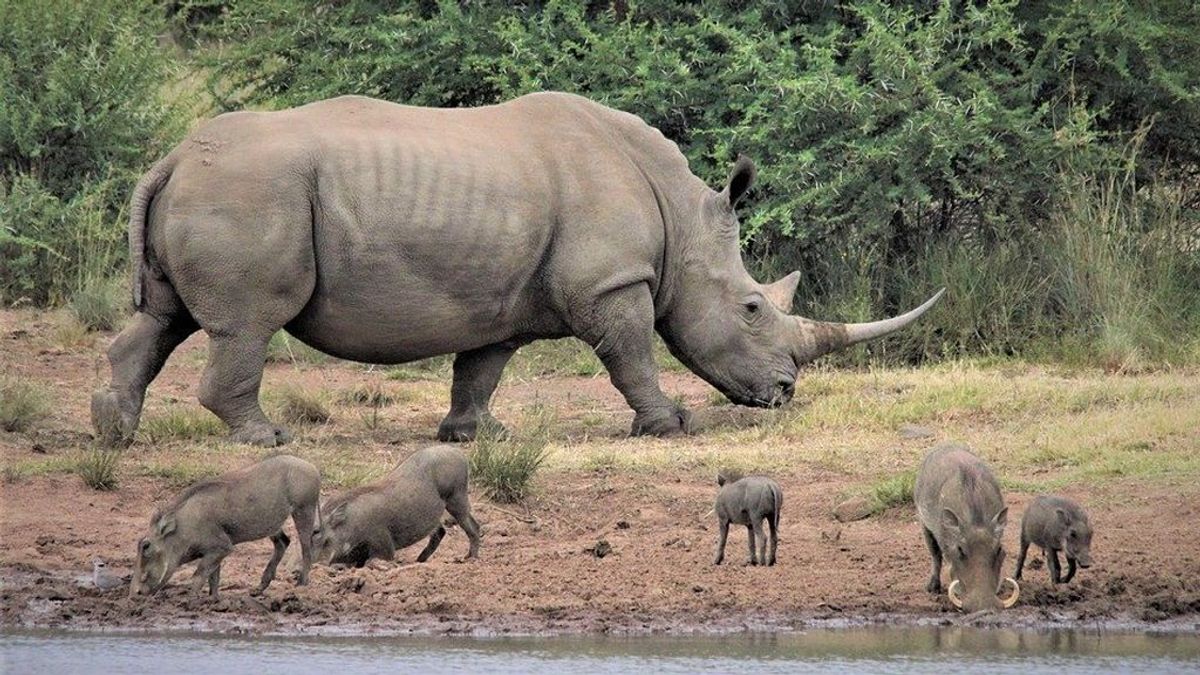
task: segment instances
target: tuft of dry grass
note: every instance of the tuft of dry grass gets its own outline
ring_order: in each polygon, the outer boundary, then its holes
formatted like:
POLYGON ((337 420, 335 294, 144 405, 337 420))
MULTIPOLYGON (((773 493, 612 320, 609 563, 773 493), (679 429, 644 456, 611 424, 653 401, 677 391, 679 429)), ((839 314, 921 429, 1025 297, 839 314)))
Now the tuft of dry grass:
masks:
POLYGON ((120 464, 121 454, 120 450, 109 449, 96 446, 85 450, 76 463, 75 471, 83 480, 86 485, 98 491, 109 491, 116 490, 118 486, 117 472, 120 464))
POLYGON ((297 387, 288 387, 274 393, 280 415, 284 421, 300 424, 324 424, 330 420, 331 415, 324 396, 320 394, 308 393, 297 387))
POLYGON ((6 376, 0 379, 0 428, 9 432, 16 432, 28 430, 34 423, 48 415, 50 408, 50 392, 43 386, 34 382, 23 381, 13 377, 6 376))

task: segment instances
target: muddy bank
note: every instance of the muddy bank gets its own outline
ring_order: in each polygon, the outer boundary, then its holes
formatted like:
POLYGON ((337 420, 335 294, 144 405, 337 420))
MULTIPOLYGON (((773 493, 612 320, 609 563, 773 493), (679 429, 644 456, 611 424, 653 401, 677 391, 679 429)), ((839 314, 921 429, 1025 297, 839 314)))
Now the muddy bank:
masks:
MULTIPOLYGON (((815 473, 790 476, 781 481, 790 501, 781 527, 780 564, 771 568, 741 566, 744 533, 732 533, 729 552, 733 564, 710 565, 716 527, 705 516, 713 490, 680 482, 663 484, 648 476, 561 474, 523 513, 494 507, 477 498, 476 515, 485 529, 481 560, 462 563, 467 538, 455 528, 429 563, 414 563, 419 546, 403 551, 395 563, 375 561, 361 571, 315 567, 309 587, 295 587, 286 573, 261 598, 249 595, 270 553, 266 541, 239 546, 226 562, 219 601, 188 594, 189 569, 182 570, 165 592, 153 599, 128 599, 122 591, 101 592, 87 581, 93 555, 103 557, 116 572, 130 569, 135 541, 155 503, 169 492, 147 479, 110 494, 88 491, 72 476, 40 478, 3 486, 3 548, 0 553, 0 625, 98 630, 167 630, 303 634, 429 634, 694 633, 792 630, 806 627, 872 624, 954 623, 965 620, 943 598, 924 593, 927 558, 912 512, 901 509, 861 522, 838 524, 828 517, 827 495, 840 489, 837 477, 815 473), (609 543, 612 552, 598 559, 593 550, 600 539, 609 543)), ((987 625, 1154 630, 1196 630, 1200 619, 1200 546, 1184 517, 1195 497, 1160 494, 1132 500, 1102 499, 1094 511, 1096 564, 1068 586, 1054 588, 1038 555, 1026 574, 1020 606, 1001 614, 965 619, 987 625)), ((1009 495, 1018 513, 1030 497, 1009 495)))

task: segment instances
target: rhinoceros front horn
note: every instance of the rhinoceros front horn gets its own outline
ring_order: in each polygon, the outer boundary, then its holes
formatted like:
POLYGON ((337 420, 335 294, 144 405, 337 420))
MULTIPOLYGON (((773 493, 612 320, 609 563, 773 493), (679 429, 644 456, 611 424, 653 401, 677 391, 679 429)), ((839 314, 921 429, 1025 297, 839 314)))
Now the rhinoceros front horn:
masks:
POLYGON ((944 287, 918 307, 898 316, 879 321, 863 323, 841 323, 816 321, 802 317, 794 317, 797 323, 797 327, 794 354, 797 363, 808 362, 830 352, 862 342, 882 337, 900 330, 911 324, 924 314, 941 298, 945 291, 944 287))

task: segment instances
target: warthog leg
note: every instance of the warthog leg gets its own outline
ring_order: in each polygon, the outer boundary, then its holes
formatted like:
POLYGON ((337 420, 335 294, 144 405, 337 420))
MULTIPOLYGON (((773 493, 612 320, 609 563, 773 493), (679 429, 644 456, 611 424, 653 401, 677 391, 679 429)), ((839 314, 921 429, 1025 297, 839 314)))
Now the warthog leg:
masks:
POLYGON ((930 579, 926 586, 926 590, 931 593, 940 593, 942 589, 941 579, 942 553, 938 544, 932 533, 929 529, 923 527, 922 530, 925 542, 930 553, 932 562, 930 579))
POLYGON ((754 517, 753 528, 758 546, 758 560, 760 564, 767 565, 767 559, 768 541, 764 533, 762 522, 762 518, 754 517))
POLYGON ((1016 567, 1013 575, 1013 579, 1020 580, 1022 576, 1023 567, 1025 563, 1027 552, 1030 545, 1030 542, 1025 539, 1024 535, 1022 535, 1020 541, 1020 548, 1016 563, 1016 567))
POLYGON ((469 540, 469 550, 466 558, 471 559, 478 558, 481 536, 479 525, 472 515, 470 509, 469 497, 465 490, 451 496, 446 505, 446 509, 462 528, 469 540))
POLYGON ((776 523, 776 517, 773 512, 767 519, 769 528, 770 538, 770 543, 769 556, 764 564, 771 566, 775 565, 778 543, 778 535, 776 523))
POLYGON ((1066 575, 1062 579, 1062 583, 1069 583, 1075 574, 1077 566, 1075 559, 1070 557, 1066 557, 1068 568, 1066 575))
POLYGON ((260 584, 256 591, 256 595, 263 593, 275 577, 277 568, 287 549, 290 543, 290 538, 281 530, 270 537, 270 539, 274 547, 273 553, 262 575, 260 584))
POLYGON ((756 557, 755 526, 747 522, 748 545, 749 551, 749 557, 746 564, 752 566, 757 565, 758 561, 756 557))
POLYGON ((427 561, 437 549, 445 535, 446 531, 444 527, 439 525, 430 536, 427 544, 418 556, 417 563, 423 563, 427 561))
POLYGON ((729 526, 729 521, 724 518, 719 518, 719 536, 713 563, 715 565, 720 565, 724 558, 726 544, 729 526))
POLYGON ((196 568, 192 581, 192 592, 198 595, 207 583, 209 595, 214 598, 218 597, 219 590, 220 567, 223 560, 232 549, 232 545, 227 544, 216 548, 210 549, 202 556, 196 568))
POLYGON ((315 526, 316 514, 316 504, 311 505, 301 505, 294 508, 292 514, 293 523, 297 529, 301 551, 302 560, 297 585, 306 585, 313 558, 312 535, 315 526))
POLYGON ((1047 548, 1044 552, 1049 569, 1052 583, 1057 584, 1062 583, 1060 562, 1056 550, 1047 548))

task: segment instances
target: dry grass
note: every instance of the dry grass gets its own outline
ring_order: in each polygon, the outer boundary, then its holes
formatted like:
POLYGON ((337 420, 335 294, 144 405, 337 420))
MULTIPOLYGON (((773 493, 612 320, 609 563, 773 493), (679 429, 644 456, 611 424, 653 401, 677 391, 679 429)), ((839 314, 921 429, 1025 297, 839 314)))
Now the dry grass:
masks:
POLYGON ((27 431, 36 422, 46 416, 50 410, 50 392, 40 384, 20 380, 14 377, 0 377, 0 429, 9 432, 27 431))

